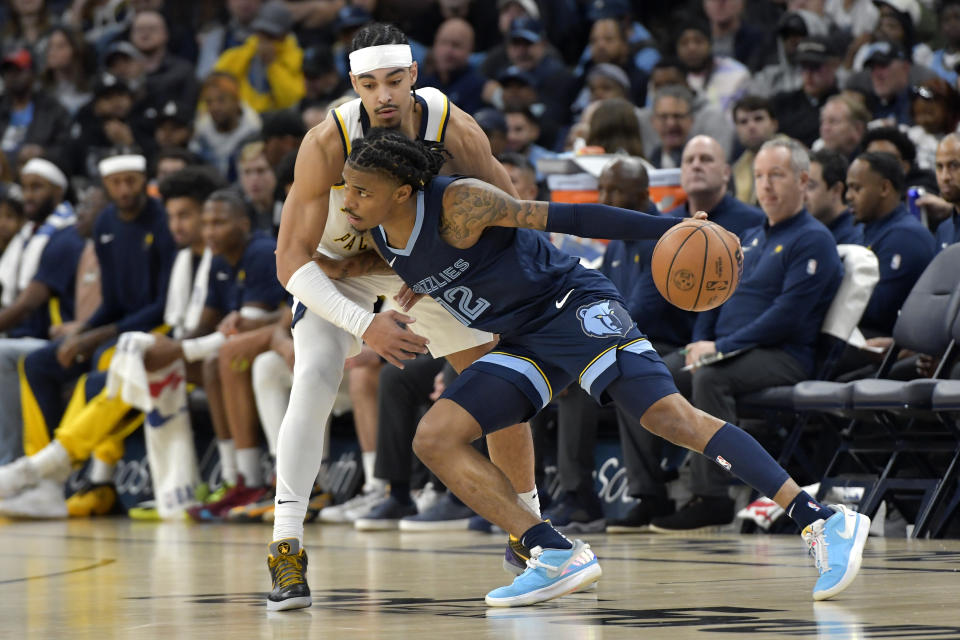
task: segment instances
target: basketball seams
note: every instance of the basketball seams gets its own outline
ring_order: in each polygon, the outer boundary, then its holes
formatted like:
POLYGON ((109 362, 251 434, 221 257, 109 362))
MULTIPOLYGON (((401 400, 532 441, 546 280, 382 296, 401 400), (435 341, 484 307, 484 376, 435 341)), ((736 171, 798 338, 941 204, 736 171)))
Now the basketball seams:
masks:
POLYGON ((712 272, 714 266, 726 263, 726 268, 717 273, 717 278, 727 269, 731 275, 737 270, 736 257, 737 253, 728 238, 718 228, 716 222, 688 219, 668 230, 656 244, 651 261, 651 269, 654 282, 658 290, 665 300, 682 309, 693 311, 703 311, 717 307, 728 300, 739 283, 739 272, 729 276, 728 285, 724 297, 720 298, 723 292, 707 288, 707 271, 712 272), (702 250, 694 244, 688 244, 694 235, 694 231, 700 231, 704 246, 702 250), (681 238, 673 238, 674 232, 682 229, 690 230, 681 238), (722 245, 723 249, 710 247, 711 237, 722 245), (707 225, 713 229, 712 235, 705 229, 707 225), (695 292, 693 285, 698 285, 695 292), (705 308, 699 309, 702 303, 705 308))
POLYGON ((710 250, 710 246, 709 237, 706 233, 703 228, 706 225, 700 225, 695 229, 703 235, 704 241, 704 249, 703 264, 702 264, 698 290, 692 306, 693 308, 697 308, 703 289, 705 276, 710 250))
POLYGON ((709 223, 711 229, 719 239, 722 246, 728 255, 731 272, 730 284, 728 285, 727 294, 723 301, 726 302, 731 297, 734 290, 739 284, 739 273, 736 283, 734 283, 732 274, 737 271, 736 266, 736 262, 725 239, 715 227, 716 226, 720 226, 715 223, 709 223))
MULTIPOLYGON (((666 294, 666 299, 673 304, 672 298, 670 295, 670 288, 672 280, 673 267, 684 246, 695 234, 698 228, 690 229, 690 227, 683 227, 691 231, 675 250, 666 273, 666 280, 665 284, 666 294)), ((660 238, 662 241, 665 236, 660 238)))

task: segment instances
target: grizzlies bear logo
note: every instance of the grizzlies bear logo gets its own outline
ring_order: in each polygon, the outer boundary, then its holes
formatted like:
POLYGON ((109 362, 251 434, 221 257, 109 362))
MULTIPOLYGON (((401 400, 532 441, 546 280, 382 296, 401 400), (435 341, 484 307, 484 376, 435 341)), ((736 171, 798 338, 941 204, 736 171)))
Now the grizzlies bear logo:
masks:
POLYGON ((584 333, 592 337, 603 338, 613 336, 626 336, 633 324, 632 319, 619 303, 608 301, 602 301, 585 305, 578 308, 577 313, 584 333))

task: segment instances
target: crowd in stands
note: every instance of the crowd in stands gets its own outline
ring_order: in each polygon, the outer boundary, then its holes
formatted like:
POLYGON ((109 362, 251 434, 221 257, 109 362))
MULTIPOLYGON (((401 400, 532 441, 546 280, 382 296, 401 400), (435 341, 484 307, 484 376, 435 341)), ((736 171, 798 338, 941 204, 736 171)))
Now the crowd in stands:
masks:
MULTIPOLYGON (((436 87, 477 121, 522 198, 550 198, 543 160, 592 153, 616 155, 598 177, 599 202, 658 215, 689 216, 699 210, 741 238, 744 276, 732 299, 718 310, 694 315, 671 306, 655 290, 649 268, 654 242, 610 242, 598 267, 622 290, 634 318, 672 370, 679 388, 697 408, 737 423, 736 395, 812 378, 820 327, 845 273, 836 245, 864 245, 877 256, 880 276, 858 328, 870 350, 849 348, 836 375, 867 375, 890 342, 899 309, 933 256, 960 238, 960 0, 686 0, 678 4, 619 0, 200 0, 13 0, 0 6, 0 461, 0 514, 29 517, 92 516, 117 509, 113 475, 127 436, 140 426, 170 419, 110 394, 109 362, 120 349, 139 349, 148 374, 173 372, 204 391, 219 453, 221 486, 200 486, 190 516, 200 520, 269 518, 274 499, 261 450, 273 455, 294 365, 288 296, 277 279, 273 250, 300 140, 335 108, 354 98, 347 70, 352 36, 372 21, 393 22, 408 35, 418 67, 417 87, 436 87), (678 168, 685 204, 660 211, 651 194, 650 173, 678 168), (82 488, 64 501, 64 482, 71 471, 89 459, 82 488), (698 364, 718 352, 736 356, 708 367, 698 364)), ((466 527, 473 513, 420 470, 410 447, 418 418, 455 374, 444 362, 418 358, 402 371, 366 350, 347 362, 347 385, 366 479, 358 495, 333 507, 321 485, 311 511, 326 522, 355 522, 359 529, 466 527)), ((607 522, 593 486, 593 448, 602 414, 580 389, 570 388, 534 424, 535 430, 557 429, 558 492, 544 517, 571 531, 683 530, 731 523, 736 515, 725 472, 708 460, 691 456, 687 505, 675 505, 666 491, 678 452, 616 412, 632 508, 607 522)), ((900 369, 905 378, 928 374, 930 359, 921 353, 900 369)), ((152 518, 157 504, 136 511, 152 518)))

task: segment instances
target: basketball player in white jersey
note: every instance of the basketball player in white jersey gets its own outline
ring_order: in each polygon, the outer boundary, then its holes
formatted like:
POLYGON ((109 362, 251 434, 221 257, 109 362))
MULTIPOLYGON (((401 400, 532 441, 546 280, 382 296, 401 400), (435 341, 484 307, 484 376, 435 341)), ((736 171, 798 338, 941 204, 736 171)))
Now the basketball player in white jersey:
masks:
MULTIPOLYGON (((402 361, 428 351, 435 357, 445 356, 460 371, 492 348, 493 335, 465 327, 438 303, 425 296, 407 316, 391 310, 374 316, 372 309, 378 295, 394 296, 403 284, 373 249, 373 241, 350 228, 343 213, 342 170, 352 144, 370 127, 396 128, 408 137, 443 142, 451 155, 444 172, 474 176, 516 195, 507 172, 493 157, 486 136, 471 117, 451 103, 445 95, 432 87, 413 91, 418 71, 404 33, 389 24, 371 24, 360 30, 353 40, 350 80, 360 98, 331 111, 326 119, 307 133, 298 153, 293 185, 285 201, 277 247, 277 277, 296 298, 293 329, 295 360, 293 386, 277 444, 277 487, 273 539, 267 560, 274 588, 268 598, 268 611, 307 607, 312 603, 305 575, 307 558, 303 548, 303 522, 312 487, 320 466, 325 423, 342 377, 344 359, 359 352, 360 339, 393 364, 402 367, 402 361), (336 280, 331 280, 312 259, 315 251, 343 262, 336 280)), ((517 425, 488 438, 489 455, 511 480, 521 502, 540 513, 533 476, 533 447, 528 425, 517 425)), ((511 538, 504 567, 519 573, 525 568, 522 548, 511 538)), ((462 299, 448 301, 452 305, 470 303, 462 299)))

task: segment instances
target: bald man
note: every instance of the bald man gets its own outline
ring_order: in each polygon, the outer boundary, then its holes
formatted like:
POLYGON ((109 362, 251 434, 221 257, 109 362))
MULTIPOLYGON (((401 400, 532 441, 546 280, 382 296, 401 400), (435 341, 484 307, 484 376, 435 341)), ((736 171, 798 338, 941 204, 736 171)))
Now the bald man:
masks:
POLYGON ((687 196, 688 202, 670 211, 668 215, 680 217, 688 217, 698 211, 708 212, 708 219, 719 224, 728 230, 742 237, 743 232, 764 222, 764 216, 760 209, 741 202, 728 193, 731 171, 722 147, 714 138, 704 135, 699 135, 692 138, 686 143, 681 156, 681 185, 687 196))
POLYGON ((917 202, 922 205, 926 205, 925 199, 939 200, 943 203, 941 215, 946 216, 936 229, 935 237, 937 253, 951 244, 960 242, 960 211, 957 210, 960 205, 960 136, 954 132, 943 138, 938 146, 935 159, 935 168, 937 181, 942 197, 930 196, 925 196, 917 202))
POLYGON ((137 12, 131 23, 130 32, 130 41, 144 57, 143 66, 145 70, 145 100, 158 109, 170 101, 175 101, 192 118, 198 96, 198 90, 193 65, 183 59, 168 52, 169 32, 166 20, 160 12, 148 10, 137 12))
POLYGON ((460 18, 450 18, 442 23, 436 33, 434 43, 429 55, 424 75, 420 79, 421 86, 438 88, 463 110, 471 114, 483 107, 482 92, 486 79, 470 65, 469 58, 473 51, 474 41, 474 30, 468 22, 460 18))

